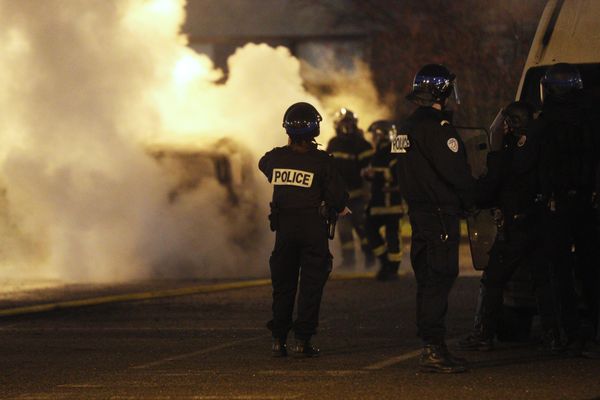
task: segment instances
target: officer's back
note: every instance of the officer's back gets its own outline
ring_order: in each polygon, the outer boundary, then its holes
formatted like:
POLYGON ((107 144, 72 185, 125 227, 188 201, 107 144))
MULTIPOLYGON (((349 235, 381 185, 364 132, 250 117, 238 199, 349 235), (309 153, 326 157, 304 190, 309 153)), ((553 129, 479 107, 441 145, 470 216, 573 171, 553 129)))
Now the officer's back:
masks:
POLYGON ((278 147, 266 153, 259 162, 259 168, 274 186, 272 206, 280 213, 285 215, 287 210, 294 215, 298 215, 305 211, 312 216, 317 217, 316 211, 323 201, 331 207, 338 209, 343 209, 345 205, 345 186, 335 171, 332 158, 325 152, 316 148, 316 146, 306 147, 291 144, 283 147, 278 147))
POLYGON ((273 333, 272 356, 281 357, 287 355, 287 333, 293 329, 297 342, 292 349, 295 355, 313 357, 319 355, 319 350, 309 341, 316 332, 322 292, 332 267, 332 258, 328 246, 328 223, 333 213, 343 215, 349 212, 346 206, 348 196, 341 178, 333 166, 333 159, 326 153, 317 149, 315 138, 319 133, 320 114, 311 104, 300 102, 289 107, 284 116, 283 126, 289 138, 288 146, 275 148, 264 155, 259 162, 259 168, 273 185, 273 198, 270 217, 271 229, 276 232, 274 249, 269 261, 273 288, 273 318, 267 325, 273 333), (294 302, 298 293, 297 319, 293 321, 294 302), (329 209, 325 213, 320 212, 323 201, 329 209))

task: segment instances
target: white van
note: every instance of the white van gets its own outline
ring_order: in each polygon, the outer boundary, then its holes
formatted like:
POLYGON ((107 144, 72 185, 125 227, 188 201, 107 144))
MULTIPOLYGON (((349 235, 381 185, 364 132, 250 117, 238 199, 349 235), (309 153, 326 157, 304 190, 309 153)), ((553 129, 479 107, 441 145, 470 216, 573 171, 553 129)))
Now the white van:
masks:
POLYGON ((551 65, 562 62, 576 65, 581 73, 585 91, 596 101, 600 101, 600 0, 549 0, 540 19, 521 78, 516 99, 527 101, 538 109, 541 107, 540 88, 539 82, 545 71, 551 65))

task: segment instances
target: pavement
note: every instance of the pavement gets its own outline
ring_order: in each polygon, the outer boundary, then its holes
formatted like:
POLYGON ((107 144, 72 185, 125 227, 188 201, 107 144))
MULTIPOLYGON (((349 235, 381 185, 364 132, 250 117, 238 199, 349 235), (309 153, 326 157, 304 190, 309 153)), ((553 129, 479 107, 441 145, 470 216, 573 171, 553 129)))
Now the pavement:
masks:
MULTIPOLYGON (((440 375, 417 372, 420 342, 415 335, 414 313, 415 283, 404 262, 403 273, 397 282, 378 282, 361 272, 339 274, 327 284, 322 308, 320 332, 314 339, 323 351, 318 359, 270 358, 270 336, 264 325, 270 316, 271 290, 267 279, 255 279, 240 281, 149 281, 96 285, 34 285, 0 294, 0 399, 365 399, 570 399, 583 400, 600 399, 600 361, 552 355, 539 350, 536 343, 501 343, 495 351, 486 353, 456 352, 470 361, 470 371, 464 374, 440 375)), ((452 292, 448 321, 449 348, 456 351, 456 339, 466 334, 471 326, 479 278, 468 272, 468 264, 462 263, 461 274, 452 292)))

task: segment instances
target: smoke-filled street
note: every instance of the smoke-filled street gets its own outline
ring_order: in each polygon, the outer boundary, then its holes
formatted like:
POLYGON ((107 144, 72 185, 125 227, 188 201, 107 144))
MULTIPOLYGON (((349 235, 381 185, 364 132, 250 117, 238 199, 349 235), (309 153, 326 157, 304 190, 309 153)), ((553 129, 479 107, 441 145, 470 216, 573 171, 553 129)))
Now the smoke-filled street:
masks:
MULTIPOLYGON (((270 316, 270 287, 266 285, 248 288, 134 302, 116 303, 1 319, 0 324, 0 399, 362 399, 477 399, 496 398, 589 400, 600 398, 600 365, 597 361, 549 355, 537 350, 535 344, 500 344, 496 351, 488 353, 458 353, 470 360, 470 373, 448 376, 415 372, 421 343, 415 336, 414 315, 415 284, 412 276, 402 276, 399 281, 382 283, 371 279, 331 280, 323 302, 321 331, 314 341, 322 348, 321 357, 314 359, 273 359, 270 355, 270 333, 263 327, 270 316)), ((52 290, 33 291, 21 300, 20 305, 40 303, 44 298, 53 302, 81 298, 197 286, 208 282, 164 282, 111 287, 77 287, 60 294, 52 290)), ((452 295, 448 324, 451 349, 457 347, 452 339, 464 335, 470 328, 478 282, 476 277, 463 277, 458 280, 452 295)))
POLYGON ((264 400, 280 399, 537 399, 600 400, 600 0, 71 0, 0 0, 0 400, 9 399, 212 399, 264 400))

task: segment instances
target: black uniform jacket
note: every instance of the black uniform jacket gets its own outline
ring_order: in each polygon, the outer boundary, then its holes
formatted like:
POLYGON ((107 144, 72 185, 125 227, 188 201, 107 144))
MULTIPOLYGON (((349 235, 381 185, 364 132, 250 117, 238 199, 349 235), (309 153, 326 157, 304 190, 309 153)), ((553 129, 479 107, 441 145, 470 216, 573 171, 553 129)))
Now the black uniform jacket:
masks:
POLYGON ((539 191, 545 197, 559 196, 572 191, 589 194, 594 190, 596 169, 598 160, 598 135, 588 116, 580 105, 575 102, 557 104, 552 102, 546 102, 543 107, 542 112, 536 120, 532 131, 538 135, 540 140, 539 191))
POLYGON ((391 146, 389 142, 383 142, 378 147, 375 153, 371 159, 370 168, 373 172, 373 176, 367 179, 371 182, 371 195, 369 205, 369 211, 370 215, 402 214, 403 212, 401 193, 398 182, 397 159, 395 155, 391 153, 391 146))
POLYGON ((476 182, 472 176, 466 157, 464 145, 457 132, 448 119, 445 113, 430 107, 418 107, 400 127, 397 139, 398 146, 394 146, 397 150, 399 183, 410 210, 433 211, 440 210, 445 213, 452 214, 457 214, 473 205, 476 182))
POLYGON ((318 208, 323 200, 329 206, 340 212, 347 206, 348 194, 343 181, 334 164, 332 157, 325 152, 314 148, 303 153, 294 151, 288 146, 275 148, 264 155, 259 162, 259 168, 274 186, 273 201, 276 207, 283 210, 288 209, 318 208))
POLYGON ((352 197, 356 197, 362 194, 363 180, 361 176, 361 170, 367 166, 374 151, 370 143, 365 140, 360 133, 339 134, 330 140, 327 147, 327 152, 335 158, 335 164, 348 188, 352 197))
POLYGON ((539 162, 539 139, 534 131, 525 136, 518 138, 512 135, 505 136, 502 150, 490 152, 487 158, 487 174, 478 180, 482 202, 481 207, 496 207, 501 208, 505 216, 526 215, 533 211, 534 203, 537 192, 537 170, 539 162))

